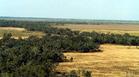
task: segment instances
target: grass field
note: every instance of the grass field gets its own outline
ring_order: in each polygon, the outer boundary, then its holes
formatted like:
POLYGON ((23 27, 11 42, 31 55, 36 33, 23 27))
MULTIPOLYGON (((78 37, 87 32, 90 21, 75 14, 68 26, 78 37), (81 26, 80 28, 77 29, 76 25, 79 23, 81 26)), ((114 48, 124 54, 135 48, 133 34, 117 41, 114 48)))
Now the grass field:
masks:
POLYGON ((122 25, 118 24, 106 24, 108 25, 103 24, 97 25, 83 24, 66 24, 63 26, 55 26, 53 27, 63 28, 67 28, 78 31, 85 32, 90 32, 94 31, 104 33, 111 33, 120 34, 129 33, 131 35, 139 36, 139 25, 121 24, 122 25))
POLYGON ((27 31, 26 29, 22 28, 8 27, 0 27, 0 38, 2 38, 3 34, 6 33, 12 33, 13 37, 16 38, 20 37, 25 38, 29 37, 30 36, 36 36, 40 37, 44 35, 44 33, 42 32, 38 32, 34 31, 36 32, 32 31, 27 31))
POLYGON ((103 52, 91 53, 64 53, 65 56, 69 57, 73 57, 73 62, 67 62, 59 63, 61 64, 57 67, 57 71, 58 70, 62 72, 67 71, 67 72, 71 70, 81 70, 85 69, 90 70, 92 71, 93 77, 139 77, 139 49, 138 49, 134 46, 129 47, 129 46, 116 45, 104 44, 105 45, 101 45, 101 50, 102 48, 103 52))

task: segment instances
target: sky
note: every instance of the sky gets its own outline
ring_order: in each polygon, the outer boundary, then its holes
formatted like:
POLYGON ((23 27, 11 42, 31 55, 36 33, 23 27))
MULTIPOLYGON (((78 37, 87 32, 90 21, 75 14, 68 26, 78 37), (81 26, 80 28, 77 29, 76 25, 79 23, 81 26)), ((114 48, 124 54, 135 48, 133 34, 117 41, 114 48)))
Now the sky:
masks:
POLYGON ((33 17, 50 18, 65 18, 82 19, 93 19, 116 20, 139 20, 139 0, 0 0, 0 16, 20 17, 33 17))

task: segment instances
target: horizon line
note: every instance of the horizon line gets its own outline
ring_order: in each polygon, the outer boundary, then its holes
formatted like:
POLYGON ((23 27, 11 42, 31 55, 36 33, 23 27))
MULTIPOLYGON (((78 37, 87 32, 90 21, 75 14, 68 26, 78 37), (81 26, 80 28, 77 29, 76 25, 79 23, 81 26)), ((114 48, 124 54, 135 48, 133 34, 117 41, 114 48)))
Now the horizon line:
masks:
POLYGON ((139 21, 139 20, 132 19, 130 20, 129 19, 127 20, 120 19, 122 20, 118 19, 94 19, 80 18, 70 18, 66 17, 68 18, 60 17, 62 18, 58 17, 37 17, 36 15, 36 17, 22 16, 0 16, 1 19, 2 17, 5 18, 27 18, 40 19, 65 19, 78 20, 93 20, 100 21, 98 20, 102 21, 100 20, 108 21, 139 21))

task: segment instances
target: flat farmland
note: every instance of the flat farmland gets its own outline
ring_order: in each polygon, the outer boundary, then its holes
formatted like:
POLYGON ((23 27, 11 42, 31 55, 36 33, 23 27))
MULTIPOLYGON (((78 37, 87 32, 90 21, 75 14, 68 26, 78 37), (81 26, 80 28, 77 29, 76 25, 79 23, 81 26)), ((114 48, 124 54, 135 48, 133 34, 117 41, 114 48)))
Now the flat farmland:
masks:
POLYGON ((58 67, 57 68, 58 71, 65 72, 65 71, 67 72, 73 70, 87 70, 92 71, 92 73, 93 77, 139 77, 139 49, 135 46, 129 46, 117 45, 105 44, 100 46, 101 50, 103 50, 103 52, 89 53, 64 53, 64 55, 70 58, 71 57, 73 57, 73 62, 66 62, 60 63, 58 67))
POLYGON ((53 27, 62 28, 68 28, 75 31, 88 32, 97 31, 95 32, 107 33, 111 33, 120 34, 129 33, 130 35, 139 36, 139 25, 124 24, 102 24, 98 25, 84 24, 66 24, 63 26, 55 26, 53 27))

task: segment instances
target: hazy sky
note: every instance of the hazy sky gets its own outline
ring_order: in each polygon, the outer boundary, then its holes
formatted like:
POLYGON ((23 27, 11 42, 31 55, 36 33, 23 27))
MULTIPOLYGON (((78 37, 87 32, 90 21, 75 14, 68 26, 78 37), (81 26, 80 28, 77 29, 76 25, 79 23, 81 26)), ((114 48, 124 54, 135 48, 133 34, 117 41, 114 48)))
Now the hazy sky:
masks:
POLYGON ((37 17, 54 18, 67 18, 84 19, 105 19, 122 20, 139 20, 139 0, 0 0, 0 16, 6 16, 23 17, 37 17))

